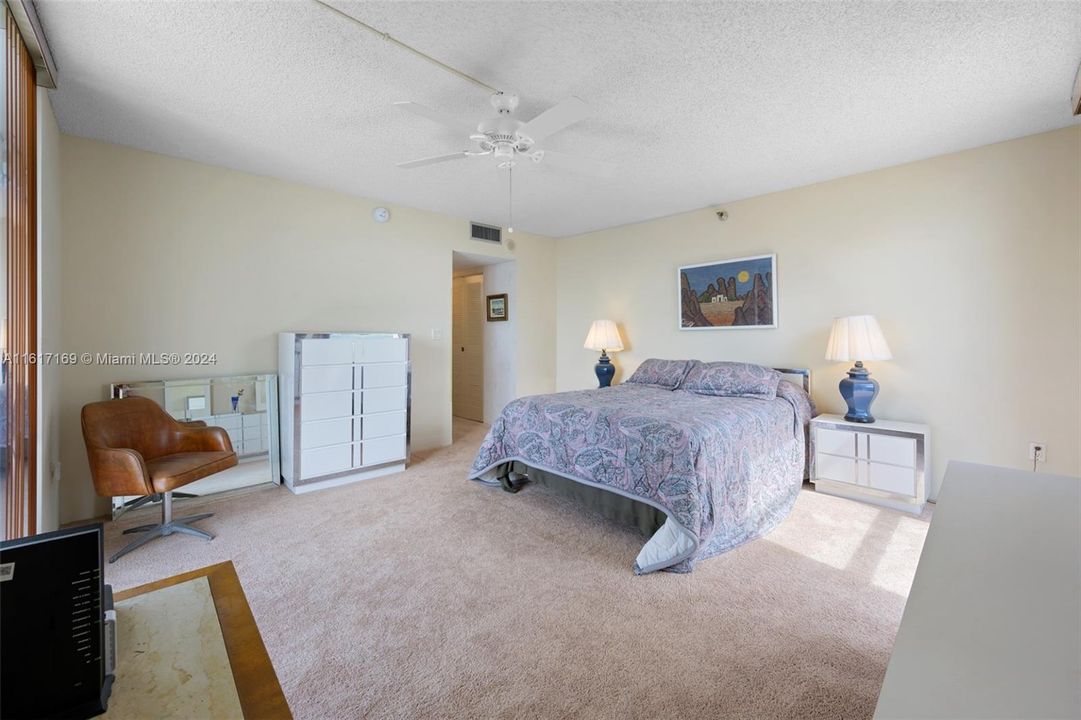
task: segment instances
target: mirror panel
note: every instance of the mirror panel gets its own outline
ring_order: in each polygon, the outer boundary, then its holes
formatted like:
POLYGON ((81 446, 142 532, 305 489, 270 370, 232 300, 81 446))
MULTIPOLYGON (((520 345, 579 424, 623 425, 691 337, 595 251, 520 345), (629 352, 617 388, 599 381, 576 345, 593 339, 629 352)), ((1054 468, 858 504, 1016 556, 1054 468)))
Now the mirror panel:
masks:
MULTIPOLYGON (((187 494, 200 496, 268 483, 281 484, 278 437, 277 375, 260 374, 175 380, 120 382, 110 385, 110 398, 141 396, 153 400, 179 421, 200 421, 226 430, 239 459, 237 466, 190 484, 173 496, 182 497, 187 494)), ((113 502, 113 517, 119 516, 138 497, 114 497, 113 502)))

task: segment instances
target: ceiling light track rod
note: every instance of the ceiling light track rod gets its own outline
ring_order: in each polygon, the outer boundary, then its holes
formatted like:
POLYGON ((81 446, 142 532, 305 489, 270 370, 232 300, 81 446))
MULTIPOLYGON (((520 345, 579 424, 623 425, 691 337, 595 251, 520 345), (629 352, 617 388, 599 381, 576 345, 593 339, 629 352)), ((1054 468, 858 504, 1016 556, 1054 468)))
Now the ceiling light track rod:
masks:
POLYGON ((444 63, 420 51, 384 32, 352 16, 322 0, 312 0, 316 3, 334 12, 387 41, 396 45, 401 48, 410 52, 424 60, 460 78, 494 93, 502 93, 502 91, 466 73, 444 63))

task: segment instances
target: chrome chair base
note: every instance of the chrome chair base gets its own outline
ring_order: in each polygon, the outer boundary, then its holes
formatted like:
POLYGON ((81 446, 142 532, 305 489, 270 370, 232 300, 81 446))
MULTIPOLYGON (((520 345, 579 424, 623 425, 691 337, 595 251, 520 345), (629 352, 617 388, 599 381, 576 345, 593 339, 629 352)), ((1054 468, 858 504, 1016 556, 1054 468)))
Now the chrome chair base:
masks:
MULTIPOLYGON (((162 493, 155 493, 150 495, 142 496, 124 503, 122 507, 123 511, 133 510, 147 503, 160 501, 162 498, 162 493)), ((187 499, 201 497, 194 493, 179 492, 173 491, 173 499, 187 499)))
POLYGON ((214 538, 213 534, 191 526, 187 523, 196 522, 211 517, 214 513, 206 513, 176 518, 172 518, 172 492, 161 493, 162 505, 162 523, 142 525, 124 530, 122 534, 143 533, 141 536, 110 557, 110 563, 155 539, 176 533, 189 535, 209 540, 214 538))

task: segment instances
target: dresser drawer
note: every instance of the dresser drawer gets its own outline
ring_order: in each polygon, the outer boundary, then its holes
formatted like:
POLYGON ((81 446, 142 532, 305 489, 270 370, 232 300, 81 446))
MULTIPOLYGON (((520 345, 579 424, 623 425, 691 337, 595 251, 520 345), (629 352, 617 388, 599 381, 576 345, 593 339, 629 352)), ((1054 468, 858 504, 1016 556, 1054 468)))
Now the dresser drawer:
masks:
POLYGON ((355 362, 362 363, 403 362, 408 361, 408 339, 404 338, 384 337, 369 337, 357 341, 355 347, 355 362))
POLYGON ((858 434, 855 432, 834 430, 826 428, 817 428, 815 434, 815 448, 817 452, 822 452, 845 457, 856 457, 857 451, 857 440, 858 434))
POLYGON ((823 479, 852 484, 857 484, 857 460, 850 458, 838 457, 817 452, 815 456, 815 479, 823 479))
POLYGON ((303 367, 301 374, 301 383, 300 388, 302 393, 308 393, 332 391, 349 390, 353 389, 352 365, 324 365, 320 366, 303 367))
POLYGON ((873 488, 912 497, 916 496, 916 474, 914 469, 881 464, 872 462, 866 464, 867 484, 873 488))
POLYGON ((403 460, 406 455, 406 441, 404 435, 368 440, 357 446, 359 453, 354 459, 359 465, 368 466, 403 460))
POLYGON ((361 393, 357 393, 358 399, 361 403, 361 412, 366 415, 370 413, 380 413, 406 409, 406 387, 400 387, 396 388, 381 388, 365 390, 361 393))
POLYGON ((384 364, 365 365, 356 368, 356 387, 371 388, 405 386, 407 379, 407 365, 403 363, 382 363, 384 364))
POLYGON ((227 429, 226 431, 229 437, 235 452, 242 446, 242 432, 238 429, 227 429))
POLYGON ((353 341, 346 339, 309 339, 301 340, 301 366, 318 365, 351 364, 353 360, 353 341))
POLYGON ((303 423, 301 427, 301 448, 306 449, 346 443, 350 443, 353 439, 352 434, 352 418, 342 418, 303 423))
POLYGON ((243 454, 252 454, 262 452, 267 449, 266 448, 264 440, 260 437, 254 438, 245 438, 243 442, 243 454))
POLYGON ((300 473, 302 479, 306 479, 349 470, 352 464, 352 449, 349 444, 306 450, 301 451, 301 462, 300 473))
POLYGON ((873 462, 880 463, 889 463, 910 468, 916 467, 916 440, 912 438, 869 434, 867 438, 867 458, 873 462))
POLYGON ((239 414, 234 415, 210 416, 203 418, 208 425, 214 427, 220 427, 231 431, 240 429, 242 421, 239 414))
POLYGON ((406 413, 402 411, 365 415, 363 419, 361 436, 364 440, 395 435, 403 435, 406 430, 406 413))
POLYGON ((353 394, 350 390, 342 392, 320 393, 303 396, 301 404, 301 422, 339 417, 347 417, 353 414, 353 394))

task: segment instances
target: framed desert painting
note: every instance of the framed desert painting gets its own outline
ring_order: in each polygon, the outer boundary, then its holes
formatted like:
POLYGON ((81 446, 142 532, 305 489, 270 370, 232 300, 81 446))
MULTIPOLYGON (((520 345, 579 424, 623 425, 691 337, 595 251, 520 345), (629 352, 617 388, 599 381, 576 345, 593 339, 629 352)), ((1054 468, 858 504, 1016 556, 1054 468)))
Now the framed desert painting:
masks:
POLYGON ((679 327, 683 330, 777 328, 776 255, 769 254, 680 267, 678 271, 679 303, 679 327))

